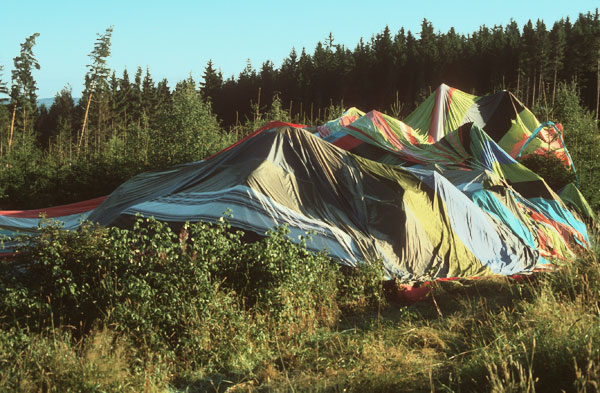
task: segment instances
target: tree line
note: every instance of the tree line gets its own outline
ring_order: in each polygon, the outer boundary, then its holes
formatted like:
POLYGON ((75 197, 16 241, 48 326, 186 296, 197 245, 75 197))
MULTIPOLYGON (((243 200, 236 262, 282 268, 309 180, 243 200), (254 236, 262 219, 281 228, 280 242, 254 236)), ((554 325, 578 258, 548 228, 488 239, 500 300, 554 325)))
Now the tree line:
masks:
POLYGON ((276 91, 292 116, 307 124, 332 102, 369 110, 374 108, 388 113, 395 104, 397 115, 406 115, 442 82, 479 96, 503 89, 513 92, 529 107, 551 107, 554 101, 558 84, 562 82, 577 82, 583 102, 597 117, 600 104, 600 20, 597 8, 594 13, 581 14, 574 22, 567 18, 555 22, 551 28, 541 20, 527 22, 521 29, 515 21, 510 21, 506 26, 482 27, 468 35, 458 34, 453 27, 446 33, 436 32, 431 22, 423 19, 420 32, 416 35, 402 28, 395 34, 387 27, 367 41, 361 39, 353 50, 336 43, 332 34, 323 42, 318 42, 311 55, 304 47, 299 54, 294 48, 277 69, 271 61, 265 61, 257 71, 249 62, 239 75, 225 80, 210 60, 204 71, 202 93, 212 101, 215 112, 227 125, 234 124, 253 114, 251 103, 261 103, 267 107, 276 91))
POLYGON ((249 61, 238 76, 225 79, 212 60, 207 63, 200 83, 191 76, 171 87, 166 79, 155 81, 149 70, 138 67, 131 76, 127 69, 118 74, 108 67, 113 27, 99 34, 91 50, 81 98, 75 99, 71 87, 67 86, 57 93, 51 107, 37 106, 37 86, 32 71, 41 67, 33 52, 38 32, 26 38, 22 44, 9 78, 5 78, 0 64, 0 203, 34 207, 69 202, 108 193, 117 185, 137 172, 203 158, 225 147, 244 134, 273 119, 314 125, 339 115, 344 107, 355 106, 368 110, 374 108, 400 118, 406 115, 442 82, 480 96, 503 88, 512 91, 528 106, 547 117, 552 118, 560 87, 568 82, 584 105, 597 119, 600 101, 600 19, 598 10, 579 15, 578 20, 560 19, 549 29, 543 21, 528 22, 521 29, 514 20, 505 26, 481 27, 470 35, 459 34, 452 28, 446 33, 436 32, 431 22, 423 20, 419 34, 401 29, 394 34, 387 27, 367 40, 361 39, 353 50, 336 43, 332 33, 309 54, 304 47, 299 54, 293 49, 278 68, 268 60, 257 71, 249 61), (53 189, 76 190, 58 197, 53 189))

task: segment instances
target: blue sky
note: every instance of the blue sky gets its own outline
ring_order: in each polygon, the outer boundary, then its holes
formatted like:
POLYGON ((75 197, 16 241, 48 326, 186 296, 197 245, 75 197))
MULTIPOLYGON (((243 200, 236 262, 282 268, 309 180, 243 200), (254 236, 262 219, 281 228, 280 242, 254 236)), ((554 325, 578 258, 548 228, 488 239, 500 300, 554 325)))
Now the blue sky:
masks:
POLYGON ((38 97, 52 97, 66 85, 70 84, 76 97, 80 95, 88 57, 98 33, 113 25, 112 50, 109 66, 121 74, 126 67, 132 76, 138 66, 148 67, 155 81, 168 78, 170 87, 191 74, 199 81, 209 58, 223 73, 224 77, 236 75, 244 68, 249 58, 256 69, 266 60, 271 60, 278 67, 294 46, 299 52, 304 46, 310 54, 318 41, 322 41, 332 32, 336 42, 354 48, 360 38, 368 39, 388 25, 394 34, 402 27, 415 33, 419 33, 421 21, 427 17, 437 31, 446 32, 452 25, 459 33, 468 34, 482 26, 506 25, 512 18, 521 26, 529 20, 543 19, 550 28, 554 21, 567 17, 574 19, 579 15, 600 6, 596 0, 545 1, 531 0, 477 1, 457 0, 437 1, 428 0, 394 1, 348 1, 306 0, 293 2, 264 0, 247 1, 115 0, 75 1, 68 0, 30 0, 26 2, 0 0, 3 18, 0 24, 0 65, 4 65, 2 81, 9 81, 14 57, 18 55, 21 41, 35 32, 41 33, 33 50, 42 68, 34 74, 38 84, 38 97))

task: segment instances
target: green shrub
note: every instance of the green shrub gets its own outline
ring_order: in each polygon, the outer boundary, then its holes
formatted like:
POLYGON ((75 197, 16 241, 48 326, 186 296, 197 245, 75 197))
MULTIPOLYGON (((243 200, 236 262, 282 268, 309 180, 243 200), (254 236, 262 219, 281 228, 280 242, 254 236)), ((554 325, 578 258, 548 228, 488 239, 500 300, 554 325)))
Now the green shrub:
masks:
POLYGON ((546 182, 555 192, 559 192, 567 184, 576 182, 576 176, 573 170, 565 168, 564 163, 554 155, 533 155, 521 161, 522 164, 543 178, 546 182))
POLYGON ((338 301, 341 307, 345 310, 356 310, 368 307, 377 307, 385 304, 385 298, 383 288, 383 284, 385 273, 382 261, 374 261, 360 263, 351 268, 347 267, 342 267, 339 283, 340 293, 339 291, 338 301))
POLYGON ((247 244, 236 253, 229 253, 229 259, 220 259, 221 265, 216 266, 214 273, 223 284, 236 292, 243 300, 246 306, 252 308, 256 312, 267 316, 268 321, 274 325, 275 330, 291 334, 308 329, 313 329, 321 325, 331 325, 337 321, 338 309, 336 301, 337 289, 337 267, 333 261, 324 254, 315 254, 307 251, 303 237, 298 245, 288 238, 289 230, 285 227, 280 227, 275 230, 269 231, 263 240, 253 243, 247 244))
POLYGON ((301 331, 312 331, 320 326, 331 325, 337 321, 337 266, 325 255, 308 253, 304 243, 296 244, 287 239, 288 232, 284 227, 269 233, 267 237, 255 243, 242 242, 242 233, 231 230, 225 219, 218 225, 186 224, 178 235, 165 224, 152 219, 137 219, 132 230, 95 227, 85 222, 78 231, 67 231, 52 223, 43 225, 38 235, 21 239, 25 245, 20 249, 13 263, 0 265, 0 320, 5 328, 24 326, 40 332, 49 326, 73 326, 75 337, 82 337, 97 326, 105 326, 130 338, 135 345, 187 364, 201 364, 206 367, 250 370, 270 352, 254 353, 247 343, 252 340, 257 345, 270 339, 258 327, 268 325, 272 334, 290 336, 301 331))

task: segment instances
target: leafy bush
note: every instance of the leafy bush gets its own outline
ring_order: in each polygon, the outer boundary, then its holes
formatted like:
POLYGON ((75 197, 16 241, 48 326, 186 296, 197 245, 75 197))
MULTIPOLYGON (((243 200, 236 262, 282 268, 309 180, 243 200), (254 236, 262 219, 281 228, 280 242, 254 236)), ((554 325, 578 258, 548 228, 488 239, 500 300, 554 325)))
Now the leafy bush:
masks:
MULTIPOLYGON (((274 334, 288 335, 335 323, 338 315, 336 300, 338 269, 327 256, 306 251, 304 243, 296 244, 290 241, 284 228, 269 233, 267 237, 256 243, 242 243, 242 233, 231 230, 225 219, 220 225, 186 224, 177 236, 166 224, 152 219, 138 219, 132 230, 95 227, 85 222, 78 231, 67 231, 52 223, 41 226, 39 235, 21 239, 26 244, 19 251, 13 263, 0 265, 0 320, 3 327, 24 326, 40 332, 49 326, 73 326, 76 337, 85 335, 97 325, 108 326, 112 331, 127 335, 138 346, 164 352, 187 362, 225 366, 240 361, 234 356, 256 332, 256 325, 247 322, 253 319, 267 323, 274 334)), ((248 360, 244 366, 249 367, 255 360, 248 360)))
POLYGON ((597 211, 600 207, 600 184, 598 175, 600 168, 600 135, 597 122, 591 112, 585 109, 581 102, 576 83, 566 84, 559 84, 557 89, 554 116, 558 122, 563 123, 564 133, 564 141, 571 155, 578 173, 581 191, 593 209, 597 211))
POLYGON ((556 192, 557 192, 569 183, 574 183, 576 179, 575 173, 570 169, 565 168, 563 162, 554 155, 549 155, 545 156, 539 155, 533 155, 521 161, 522 164, 543 178, 550 187, 556 192))
POLYGON ((226 220, 217 225, 187 224, 178 234, 164 224, 151 219, 139 219, 132 230, 98 228, 85 224, 80 231, 68 232, 55 225, 46 225, 20 252, 14 261, 0 264, 0 391, 146 391, 165 390, 204 391, 213 389, 264 390, 361 391, 368 388, 383 391, 414 390, 496 391, 593 391, 600 381, 600 332, 597 328, 600 296, 600 273, 597 250, 553 272, 519 284, 500 278, 448 282, 437 286, 426 301, 407 307, 382 303, 381 286, 382 267, 380 263, 362 264, 356 269, 338 269, 325 255, 308 253, 302 243, 291 242, 284 227, 253 243, 244 243, 243 234, 230 228, 226 220), (352 314, 336 323, 340 311, 352 314), (371 307, 380 305, 375 316, 371 307))
POLYGON ((342 274, 339 283, 340 292, 338 298, 339 305, 347 310, 359 310, 366 307, 373 307, 380 306, 385 304, 385 298, 383 288, 383 279, 385 275, 385 270, 381 261, 359 263, 354 268, 342 268, 342 274))

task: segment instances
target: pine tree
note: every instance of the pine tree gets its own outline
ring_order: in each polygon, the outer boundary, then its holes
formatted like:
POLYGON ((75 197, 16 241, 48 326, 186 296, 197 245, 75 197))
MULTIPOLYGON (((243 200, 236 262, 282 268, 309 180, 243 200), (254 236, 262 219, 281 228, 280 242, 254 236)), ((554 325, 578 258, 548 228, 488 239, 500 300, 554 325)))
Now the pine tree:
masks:
POLYGON ((294 47, 290 50, 290 54, 282 62, 282 64, 278 74, 278 80, 277 84, 282 94, 281 98, 284 100, 288 100, 298 96, 300 91, 299 80, 299 74, 298 66, 299 66, 297 53, 294 47))
POLYGON ((132 88, 127 69, 123 69, 122 77, 118 81, 118 91, 117 96, 115 100, 119 107, 119 115, 123 130, 127 129, 131 121, 132 105, 132 88))
POLYGON ((221 71, 217 71, 214 67, 212 60, 209 60, 205 68, 203 75, 203 80, 200 84, 200 91, 204 100, 210 101, 215 112, 223 115, 224 104, 221 92, 223 87, 223 77, 221 71))
POLYGON ((212 60, 209 60, 205 68, 203 76, 203 82, 200 82, 200 90, 204 98, 212 101, 213 103, 217 95, 218 91, 221 89, 223 82, 223 78, 221 72, 214 69, 212 60))
MULTIPOLYGON (((311 101, 312 93, 312 84, 313 64, 311 56, 307 54, 305 48, 303 47, 299 58, 297 62, 297 79, 296 79, 298 88, 297 99, 306 106, 311 101)), ((293 99, 294 97, 289 98, 293 99)))
POLYGON ((139 127, 141 127, 142 111, 142 80, 143 72, 141 67, 138 67, 134 76, 134 79, 131 90, 131 96, 130 98, 132 110, 131 111, 131 117, 133 122, 139 127))
POLYGON ((389 27, 385 26, 383 32, 375 36, 372 42, 373 53, 375 57, 374 60, 376 65, 374 71, 374 78, 371 82, 378 86, 378 93, 375 99, 376 106, 382 108, 387 103, 392 101, 396 91, 396 74, 394 67, 394 46, 389 27))
MULTIPOLYGON (((103 34, 99 34, 92 52, 88 55, 92 60, 91 64, 87 64, 88 72, 86 75, 84 97, 87 96, 87 103, 85 111, 83 123, 78 143, 78 147, 80 148, 84 139, 86 128, 88 125, 88 119, 90 107, 94 93, 101 94, 107 90, 108 84, 108 78, 110 71, 106 64, 106 60, 110 55, 110 50, 113 27, 109 26, 103 34)), ((87 147, 87 138, 85 138, 86 142, 87 147)))
MULTIPOLYGON (((421 72, 423 75, 423 82, 431 88, 432 84, 437 86, 438 82, 435 77, 438 72, 437 68, 438 62, 438 53, 435 33, 431 22, 424 18, 421 25, 421 29, 419 41, 419 48, 421 72)), ((422 83, 420 88, 426 88, 422 83)))
POLYGON ((142 81, 141 98, 142 115, 144 116, 149 124, 149 119, 153 117, 155 114, 157 103, 156 91, 156 87, 154 82, 150 74, 149 68, 146 68, 146 72, 142 81))
POLYGON ((517 23, 511 19, 510 23, 505 28, 505 48, 503 52, 503 61, 505 65, 504 77, 508 79, 507 86, 510 89, 514 91, 517 96, 521 96, 520 87, 521 89, 521 71, 520 52, 521 34, 517 23))
POLYGON ((40 69, 40 66, 33 53, 33 48, 36 39, 40 33, 34 33, 25 40, 21 45, 20 55, 14 58, 14 68, 12 71, 12 80, 10 96, 13 110, 8 142, 8 150, 10 151, 13 141, 15 118, 16 118, 17 108, 22 115, 23 138, 26 135, 28 126, 32 128, 33 122, 29 117, 37 108, 36 102, 37 98, 36 92, 37 88, 35 80, 32 74, 32 69, 40 69))
POLYGON ((70 86, 66 86, 56 95, 53 103, 49 110, 48 115, 47 126, 44 134, 41 135, 42 143, 52 149, 52 139, 54 139, 54 145, 57 152, 64 160, 72 142, 72 138, 74 130, 74 116, 75 106, 70 86))

